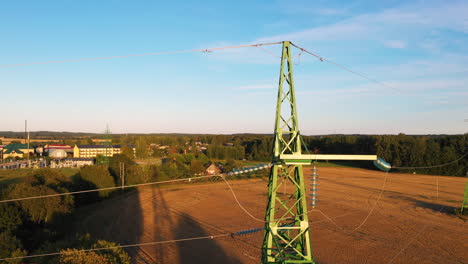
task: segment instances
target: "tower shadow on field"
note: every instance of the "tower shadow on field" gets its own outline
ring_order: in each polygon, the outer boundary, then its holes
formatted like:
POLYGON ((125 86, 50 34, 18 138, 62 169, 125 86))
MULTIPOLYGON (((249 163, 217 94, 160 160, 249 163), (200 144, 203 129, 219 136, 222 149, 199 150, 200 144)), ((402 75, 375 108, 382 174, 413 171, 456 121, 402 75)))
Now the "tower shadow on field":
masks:
MULTIPOLYGON (((217 238, 213 239, 207 239, 178 242, 177 245, 179 256, 180 264, 217 264, 221 263, 226 264, 238 264, 242 262, 231 254, 227 254, 216 239, 227 239, 225 238, 217 238)), ((180 219, 179 217, 179 222, 176 228, 176 238, 201 237, 213 235, 206 232, 200 224, 190 218, 190 216, 184 213, 180 219)))

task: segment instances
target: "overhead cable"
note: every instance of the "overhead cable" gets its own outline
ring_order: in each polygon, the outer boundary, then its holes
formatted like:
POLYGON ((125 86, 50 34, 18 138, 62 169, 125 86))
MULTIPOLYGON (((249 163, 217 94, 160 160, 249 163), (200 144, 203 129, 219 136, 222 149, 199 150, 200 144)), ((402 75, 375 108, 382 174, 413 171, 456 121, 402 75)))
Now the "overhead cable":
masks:
POLYGON ((96 248, 80 250, 73 251, 57 252, 41 254, 23 256, 4 258, 0 259, 0 261, 18 260, 25 259, 41 257, 54 256, 89 252, 107 250, 112 249, 125 248, 145 246, 168 243, 172 243, 189 241, 209 239, 213 239, 223 237, 231 236, 231 234, 222 234, 218 235, 215 235, 195 237, 189 238, 160 241, 133 244, 123 245, 108 247, 96 248))
POLYGON ((396 88, 376 79, 369 77, 368 76, 364 74, 351 69, 350 68, 338 63, 314 53, 309 51, 308 50, 297 45, 291 42, 291 45, 295 47, 303 52, 307 53, 317 58, 321 61, 323 62, 327 62, 353 74, 357 75, 365 79, 370 81, 381 85, 399 92, 404 92, 401 90, 396 88))
POLYGON ((8 64, 4 65, 0 65, 0 68, 14 67, 23 66, 37 65, 42 64, 50 64, 72 62, 89 61, 100 60, 121 58, 134 57, 150 56, 168 54, 184 53, 197 52, 210 52, 219 50, 234 49, 240 48, 255 47, 259 48, 262 46, 281 44, 283 42, 272 42, 270 43, 263 43, 244 45, 231 46, 221 47, 208 48, 187 50, 174 51, 160 52, 140 54, 124 55, 114 56, 100 57, 77 59, 68 59, 51 61, 47 61, 27 63, 8 64))
POLYGON ((432 168, 443 167, 449 165, 450 165, 459 161, 466 157, 468 154, 468 152, 462 155, 462 156, 457 159, 447 163, 437 165, 429 166, 411 167, 400 167, 392 166, 392 168, 401 169, 425 169, 432 168))

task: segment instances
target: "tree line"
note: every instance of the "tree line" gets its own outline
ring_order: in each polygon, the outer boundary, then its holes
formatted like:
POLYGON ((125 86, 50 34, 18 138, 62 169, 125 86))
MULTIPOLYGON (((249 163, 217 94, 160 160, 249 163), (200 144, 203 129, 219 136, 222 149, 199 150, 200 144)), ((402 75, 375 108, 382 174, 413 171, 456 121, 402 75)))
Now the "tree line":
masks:
MULTIPOLYGON (((460 135, 410 135, 401 134, 397 135, 337 135, 315 136, 303 136, 303 152, 329 154, 376 154, 391 164, 396 167, 427 167, 447 163, 463 156, 468 150, 468 134, 460 135)), ((266 162, 271 160, 271 153, 273 146, 273 135, 240 134, 238 135, 145 135, 121 136, 118 140, 136 144, 141 151, 137 152, 140 159, 148 156, 147 148, 149 144, 171 145, 172 153, 165 153, 165 155, 177 153, 181 154, 188 153, 200 155, 195 143, 200 142, 207 144, 207 149, 202 152, 209 159, 223 159, 261 161, 266 162)), ((466 176, 468 168, 468 156, 448 166, 426 169, 412 169, 417 173, 460 176, 466 176)), ((402 168, 398 171, 407 171, 402 168)), ((371 163, 367 162, 370 168, 371 163)))

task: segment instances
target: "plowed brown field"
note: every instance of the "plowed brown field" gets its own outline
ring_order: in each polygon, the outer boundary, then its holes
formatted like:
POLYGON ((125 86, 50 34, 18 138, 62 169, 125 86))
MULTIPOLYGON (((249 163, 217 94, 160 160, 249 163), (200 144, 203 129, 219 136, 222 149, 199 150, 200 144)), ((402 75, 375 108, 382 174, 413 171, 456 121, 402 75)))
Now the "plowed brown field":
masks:
MULTIPOLYGON (((385 173, 361 169, 339 168, 320 168, 319 204, 317 210, 309 213, 314 256, 318 264, 344 263, 419 263, 468 263, 468 223, 452 213, 461 204, 466 178, 385 173)), ((77 227, 80 232, 88 232, 98 237, 125 244, 141 243, 230 233, 263 226, 262 222, 254 220, 240 209, 225 183, 221 182, 159 187, 145 187, 87 209, 77 227)), ((244 236, 229 237, 143 246, 129 249, 135 263, 205 264, 210 263, 259 263, 262 231, 244 236)), ((239 199, 248 211, 258 218, 263 218, 267 199, 267 181, 260 179, 229 181, 239 199)))

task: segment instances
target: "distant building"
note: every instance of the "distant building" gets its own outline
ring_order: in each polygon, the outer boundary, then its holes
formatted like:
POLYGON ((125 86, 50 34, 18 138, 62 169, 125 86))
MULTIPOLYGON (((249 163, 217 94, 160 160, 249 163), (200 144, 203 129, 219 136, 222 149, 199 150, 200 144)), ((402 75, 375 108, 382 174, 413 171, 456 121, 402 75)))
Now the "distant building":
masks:
POLYGON ((214 163, 210 164, 205 170, 205 173, 209 175, 215 174, 219 174, 223 171, 215 164, 214 163))
MULTIPOLYGON (((76 158, 94 158, 99 155, 104 156, 111 157, 116 154, 121 154, 121 145, 113 145, 106 147, 106 145, 75 145, 74 149, 73 150, 73 157, 76 158)), ((134 145, 129 145, 128 147, 133 150, 133 154, 135 155, 136 151, 136 149, 134 145)))
POLYGON ((94 159, 92 158, 64 158, 66 159, 58 160, 51 160, 50 165, 51 168, 77 168, 82 167, 88 165, 93 165, 94 163, 94 159))
POLYGON ((68 152, 73 152, 73 147, 69 145, 61 144, 49 144, 44 146, 44 151, 47 151, 51 149, 63 149, 68 152))
POLYGON ((19 158, 24 158, 26 154, 33 154, 34 152, 34 148, 28 148, 27 144, 13 143, 12 143, 3 147, 2 151, 3 157, 3 159, 14 158, 18 157, 19 158))
POLYGON ((50 158, 59 159, 66 158, 67 156, 67 152, 63 149, 51 149, 48 151, 48 155, 50 158))
POLYGON ((74 148, 68 145, 60 144, 52 144, 48 145, 44 145, 44 151, 49 157, 54 158, 61 158, 72 157, 74 152, 74 148))

